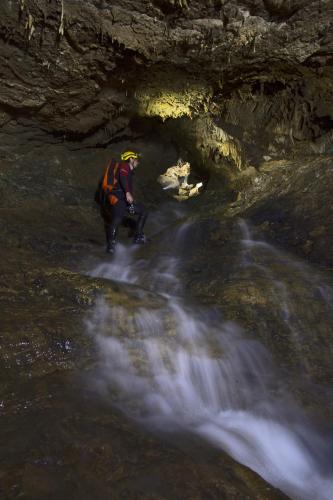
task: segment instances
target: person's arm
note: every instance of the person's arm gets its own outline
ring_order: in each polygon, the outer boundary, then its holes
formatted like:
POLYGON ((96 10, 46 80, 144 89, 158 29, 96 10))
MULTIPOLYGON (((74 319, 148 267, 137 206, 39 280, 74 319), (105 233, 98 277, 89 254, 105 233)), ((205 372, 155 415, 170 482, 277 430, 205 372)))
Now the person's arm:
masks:
POLYGON ((127 202, 131 204, 134 201, 131 189, 129 176, 130 172, 129 166, 125 164, 120 165, 119 179, 119 183, 125 194, 127 202))

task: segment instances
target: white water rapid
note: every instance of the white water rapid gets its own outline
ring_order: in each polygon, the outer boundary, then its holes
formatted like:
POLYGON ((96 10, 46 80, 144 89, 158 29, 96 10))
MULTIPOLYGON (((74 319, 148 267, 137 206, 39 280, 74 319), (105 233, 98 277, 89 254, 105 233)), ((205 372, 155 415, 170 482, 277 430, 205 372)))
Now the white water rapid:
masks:
MULTIPOLYGON (((178 274, 177 243, 184 240, 187 231, 191 230, 190 224, 184 224, 174 236, 174 251, 172 255, 162 254, 156 263, 136 259, 136 250, 120 246, 114 261, 98 265, 90 274, 140 286, 143 280, 146 286, 140 292, 143 298, 147 287, 158 295, 158 300, 149 306, 149 297, 141 307, 129 311, 129 305, 113 305, 101 299, 87 322, 88 333, 95 338, 99 348, 100 363, 96 378, 96 388, 131 417, 162 432, 193 432, 229 453, 234 459, 254 470, 270 483, 294 499, 333 499, 332 441, 315 430, 300 407, 285 390, 270 354, 259 341, 253 340, 235 323, 225 322, 217 310, 191 303, 184 296, 178 274)), ((293 304, 287 283, 273 275, 266 265, 265 255, 282 260, 291 272, 300 273, 309 286, 317 287, 327 307, 332 307, 332 290, 310 276, 304 268, 266 243, 254 240, 246 224, 242 221, 239 266, 262 274, 274 284, 276 296, 281 306, 280 313, 289 326, 294 343, 299 342, 302 333, 301 324, 292 320, 293 304)))

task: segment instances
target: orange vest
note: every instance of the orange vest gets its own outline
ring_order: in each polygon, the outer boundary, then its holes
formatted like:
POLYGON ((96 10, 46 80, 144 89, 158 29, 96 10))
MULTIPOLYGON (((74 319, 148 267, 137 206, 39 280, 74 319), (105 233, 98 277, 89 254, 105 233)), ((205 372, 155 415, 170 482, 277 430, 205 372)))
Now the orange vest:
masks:
POLYGON ((112 194, 112 190, 116 187, 118 182, 117 178, 117 174, 119 166, 119 163, 116 163, 113 167, 112 163, 114 162, 111 159, 110 161, 105 172, 102 183, 102 187, 103 191, 107 194, 109 203, 112 205, 114 205, 118 202, 118 198, 114 195, 112 194), (113 171, 113 174, 112 183, 108 183, 110 167, 113 171))

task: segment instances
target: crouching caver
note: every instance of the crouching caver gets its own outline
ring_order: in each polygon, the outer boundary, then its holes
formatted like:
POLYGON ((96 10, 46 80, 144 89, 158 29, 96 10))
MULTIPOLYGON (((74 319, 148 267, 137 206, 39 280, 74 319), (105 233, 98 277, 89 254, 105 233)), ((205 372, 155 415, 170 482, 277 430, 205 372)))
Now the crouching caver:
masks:
POLYGON ((101 213, 104 220, 107 242, 106 252, 113 254, 115 250, 117 231, 120 224, 129 225, 134 229, 134 238, 133 242, 136 244, 143 244, 147 242, 143 230, 148 215, 143 204, 134 202, 133 191, 133 177, 134 171, 139 164, 139 154, 128 150, 121 155, 121 162, 110 161, 103 177, 101 185, 104 200, 101 204, 101 213), (138 216, 136 221, 128 219, 127 215, 138 216))

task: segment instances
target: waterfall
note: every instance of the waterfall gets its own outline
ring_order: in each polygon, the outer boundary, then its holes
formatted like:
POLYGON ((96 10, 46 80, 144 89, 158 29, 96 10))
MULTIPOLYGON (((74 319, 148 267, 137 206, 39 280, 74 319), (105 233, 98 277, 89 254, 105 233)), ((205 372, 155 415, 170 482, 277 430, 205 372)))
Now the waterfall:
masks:
MULTIPOLYGON (((246 334, 237 323, 224 320, 217 308, 194 304, 186 297, 179 278, 181 259, 177 257, 177 247, 192 229, 191 224, 185 222, 174 236, 174 251, 172 255, 161 254, 154 266, 147 260, 136 260, 135 250, 121 249, 114 263, 98 265, 90 274, 138 285, 142 276, 149 276, 150 289, 163 297, 158 304, 142 306, 129 313, 127 306, 108 304, 102 297, 87 321, 88 334, 93 336, 99 349, 99 365, 94 383, 97 390, 129 416, 150 428, 163 432, 192 432, 224 450, 236 460, 254 470, 270 483, 294 499, 332 499, 333 495, 332 441, 315 429, 300 406, 286 390, 279 371, 267 349, 258 341, 246 334)), ((293 303, 287 284, 270 270, 265 261, 267 255, 278 257, 293 272, 298 273, 307 284, 318 289, 327 307, 332 307, 332 290, 310 275, 306 268, 266 243, 254 239, 247 224, 241 220, 239 265, 249 272, 260 273, 273 283, 282 320, 288 324, 295 344, 300 341, 302 333, 300 326, 294 319, 293 303)))

